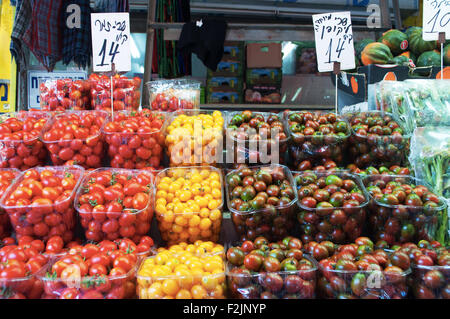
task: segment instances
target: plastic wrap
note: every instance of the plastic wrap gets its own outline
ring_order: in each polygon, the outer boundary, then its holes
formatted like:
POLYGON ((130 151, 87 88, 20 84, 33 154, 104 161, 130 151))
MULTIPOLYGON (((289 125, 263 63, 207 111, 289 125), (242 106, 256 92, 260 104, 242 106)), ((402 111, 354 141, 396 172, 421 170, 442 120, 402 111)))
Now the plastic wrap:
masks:
POLYGON ((68 111, 63 113, 54 115, 51 120, 47 122, 41 134, 41 139, 49 152, 53 165, 62 165, 73 164, 82 166, 85 168, 97 168, 101 166, 105 148, 105 143, 101 130, 109 116, 106 111, 68 111))
POLYGON ((168 114, 168 120, 167 132, 165 140, 166 152, 169 158, 170 166, 215 165, 222 162, 223 156, 223 150, 224 116, 221 111, 203 110, 180 110, 168 114))
MULTIPOLYGON (((299 212, 297 215, 297 219, 300 225, 300 230, 303 242, 308 242, 312 240, 319 242, 329 240, 335 243, 343 244, 351 242, 363 234, 368 208, 368 194, 364 191, 364 187, 359 177, 346 172, 341 172, 306 172, 300 173, 294 172, 295 189, 301 196, 300 192, 305 193, 304 199, 313 195, 305 192, 303 187, 315 183, 322 178, 324 183, 326 177, 332 175, 336 176, 342 179, 353 181, 355 186, 354 190, 346 190, 351 194, 357 187, 361 191, 363 203, 356 202, 357 205, 353 205, 344 203, 343 207, 335 206, 318 208, 312 208, 305 205, 301 200, 300 195, 298 200, 299 212)), ((341 191, 338 187, 335 193, 341 191)), ((342 194, 343 198, 346 195, 342 194)))
POLYGON ((391 273, 385 271, 373 270, 375 271, 336 270, 324 269, 326 268, 319 264, 318 294, 322 297, 328 299, 406 299, 407 297, 409 288, 408 283, 408 278, 411 273, 411 270, 404 271, 400 274, 395 272, 391 273))
POLYGON ((303 160, 316 160, 329 159, 334 161, 338 165, 343 164, 344 157, 348 139, 349 139, 351 132, 350 126, 346 119, 340 116, 336 116, 332 113, 296 111, 288 112, 285 123, 288 129, 290 141, 289 154, 292 159, 293 165, 296 169, 303 160))
POLYGON ((251 112, 251 118, 244 120, 244 113, 249 112, 248 110, 243 112, 227 112, 226 131, 227 143, 231 141, 231 145, 227 144, 227 151, 234 152, 234 156, 231 162, 235 164, 265 164, 278 162, 284 164, 285 160, 285 156, 288 149, 288 133, 287 128, 279 114, 267 112, 251 112), (261 123, 266 123, 266 133, 265 138, 261 136, 262 128, 261 123), (260 122, 253 124, 249 124, 256 116, 260 117, 260 122), (276 147, 278 143, 278 150, 272 154, 272 147, 276 147), (276 136, 271 136, 272 130, 276 132, 276 136), (265 148, 267 150, 266 154, 261 150, 265 148), (250 133, 254 129, 253 135, 250 133), (241 120, 237 122, 236 119, 241 120), (257 125, 253 127, 251 125, 257 125))
POLYGON ((140 87, 141 79, 136 77, 132 79, 122 76, 113 76, 113 103, 111 99, 111 78, 106 76, 99 76, 94 74, 90 76, 91 86, 91 105, 92 109, 98 110, 111 111, 111 104, 112 102, 114 111, 120 111, 124 110, 129 111, 134 110, 138 110, 140 103, 140 87))
POLYGON ((154 210, 153 187, 153 176, 150 172, 143 170, 136 170, 113 168, 101 168, 91 172, 85 176, 77 192, 75 199, 75 207, 79 214, 86 238, 98 242, 102 240, 115 240, 119 238, 130 238, 137 244, 143 236, 149 232, 154 210), (105 179, 110 179, 109 186, 103 189, 103 194, 105 198, 104 205, 99 203, 96 199, 91 199, 90 195, 95 195, 105 179), (118 196, 122 192, 123 198, 117 198, 112 200, 111 196, 118 196), (121 200, 123 205, 114 205, 116 200, 121 200), (132 204, 126 204, 125 201, 132 199, 132 204))
MULTIPOLYGON (((432 205, 428 205, 428 202, 421 206, 416 206, 404 204, 390 204, 383 202, 371 195, 369 206, 370 211, 369 226, 369 231, 375 241, 384 240, 390 245, 409 242, 417 242, 421 240, 425 240, 430 241, 439 239, 442 240, 443 234, 441 230, 443 224, 442 220, 447 207, 445 200, 441 197, 436 198, 439 203, 432 205)), ((413 187, 422 185, 428 187, 426 183, 422 180, 408 176, 388 175, 373 175, 363 178, 364 185, 370 194, 370 187, 379 187, 383 189, 387 183, 396 182, 413 187)))
POLYGON ((59 79, 57 80, 46 80, 40 83, 40 102, 41 110, 48 111, 82 110, 90 109, 90 105, 91 99, 90 100, 91 81, 85 80, 59 79))
MULTIPOLYGON (((429 184, 437 195, 442 196, 449 202, 450 198, 450 127, 428 127, 426 128, 418 128, 414 130, 411 141, 411 151, 409 159, 416 176, 429 184)), ((440 229, 438 232, 439 241, 447 243, 450 241, 450 228, 448 214, 443 213, 440 223, 440 229)))
MULTIPOLYGON (((187 251, 187 246, 185 250, 176 251, 163 249, 157 255, 145 259, 141 264, 137 273, 137 294, 140 299, 225 299, 226 289, 226 281, 223 252, 216 254, 195 254, 191 251, 187 251), (174 262, 177 264, 176 269, 174 262), (169 265, 173 265, 172 269, 169 265)), ((194 245, 189 245, 193 248, 194 245)))
POLYGON ((155 168, 160 168, 164 154, 163 150, 164 146, 164 136, 166 124, 166 114, 146 109, 141 111, 122 111, 114 113, 114 118, 110 117, 106 124, 102 127, 102 132, 108 145, 108 154, 111 160, 109 165, 114 168, 141 169, 150 167, 155 168))
POLYGON ((349 153, 355 164, 360 168, 365 168, 369 166, 384 166, 401 165, 405 163, 409 148, 410 134, 403 126, 391 113, 387 113, 383 111, 373 111, 369 112, 351 113, 346 114, 352 128, 352 134, 349 139, 349 153))
POLYGON ((164 169, 155 176, 155 208, 159 231, 163 240, 167 241, 169 245, 185 242, 193 243, 198 240, 208 240, 213 242, 217 242, 219 238, 222 221, 222 215, 224 203, 223 188, 223 178, 220 170, 211 166, 203 166, 181 167, 164 169), (176 180, 181 178, 185 179, 183 184, 176 184, 176 180), (209 183, 209 176, 215 176, 215 180, 209 183), (178 192, 176 187, 183 187, 183 192, 178 192), (178 202, 174 200, 178 198, 178 202), (218 186, 213 188, 214 185, 218 186))
MULTIPOLYGON (((84 173, 84 169, 79 166, 56 166, 52 167, 37 167, 24 172, 16 178, 14 182, 4 193, 0 200, 0 204, 8 214, 15 231, 18 239, 24 236, 28 236, 45 241, 51 237, 57 235, 62 236, 65 243, 71 241, 73 237, 76 222, 74 204, 75 193, 84 173), (25 181, 29 181, 32 178, 27 178, 28 172, 32 170, 38 172, 49 171, 53 172, 53 181, 57 176, 59 184, 68 173, 73 175, 76 183, 72 190, 67 190, 71 195, 61 200, 56 199, 52 204, 42 204, 42 200, 46 202, 50 200, 45 198, 39 199, 41 203, 31 203, 27 204, 14 202, 14 206, 8 198, 19 188, 21 183, 25 181)), ((26 189, 31 190, 31 188, 26 189)))
POLYGON ((450 81, 446 80, 407 80, 402 83, 403 91, 395 90, 391 97, 393 105, 397 105, 393 109, 393 114, 406 123, 408 130, 412 132, 417 127, 422 127, 432 125, 450 125, 450 103, 448 97, 450 89, 450 81), (404 98, 401 104, 395 98, 402 93, 404 98))
POLYGON ((162 80, 147 82, 146 84, 149 94, 150 99, 149 104, 150 108, 154 110, 169 111, 175 111, 179 109, 198 109, 200 102, 200 88, 201 84, 200 82, 186 79, 179 79, 175 80, 162 80))
POLYGON ((284 173, 285 178, 294 191, 295 197, 288 203, 280 203, 277 205, 271 205, 267 204, 260 208, 256 209, 252 208, 247 202, 243 202, 248 205, 249 210, 244 211, 240 210, 234 203, 235 198, 232 193, 234 187, 229 182, 233 182, 230 177, 239 171, 235 169, 226 175, 226 190, 227 206, 231 212, 233 224, 241 240, 253 240, 259 236, 263 236, 272 241, 281 239, 288 235, 294 226, 297 209, 296 203, 297 197, 294 186, 294 179, 289 169, 286 166, 275 164, 264 166, 250 166, 251 174, 255 175, 259 172, 279 173, 280 171, 284 173))
MULTIPOLYGON (((0 168, 0 192, 3 194, 10 185, 14 183, 14 181, 20 173, 20 171, 16 169, 12 168, 0 168)), ((3 208, 0 208, 0 240, 10 235, 10 231, 11 227, 8 215, 3 208)))
POLYGON ((46 123, 50 117, 48 113, 37 111, 39 112, 26 112, 6 113, 0 115, 0 128, 2 132, 0 134, 0 167, 5 168, 11 167, 23 170, 36 166, 43 165, 47 156, 47 151, 39 137, 46 123))

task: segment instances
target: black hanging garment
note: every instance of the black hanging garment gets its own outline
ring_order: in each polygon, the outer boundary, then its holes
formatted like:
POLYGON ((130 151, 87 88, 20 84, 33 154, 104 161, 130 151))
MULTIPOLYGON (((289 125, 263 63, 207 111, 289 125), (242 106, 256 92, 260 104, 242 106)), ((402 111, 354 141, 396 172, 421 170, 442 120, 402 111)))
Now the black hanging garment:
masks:
POLYGON ((225 38, 227 26, 226 22, 221 20, 215 20, 203 19, 201 20, 195 21, 184 24, 177 46, 179 50, 189 53, 195 53, 204 64, 207 67, 213 71, 216 71, 218 63, 221 61, 223 55, 225 38))

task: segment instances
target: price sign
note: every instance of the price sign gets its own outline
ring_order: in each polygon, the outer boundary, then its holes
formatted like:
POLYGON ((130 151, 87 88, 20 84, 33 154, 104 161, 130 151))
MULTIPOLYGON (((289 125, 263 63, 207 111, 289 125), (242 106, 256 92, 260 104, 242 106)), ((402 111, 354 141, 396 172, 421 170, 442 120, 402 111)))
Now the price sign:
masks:
POLYGON ((427 41, 433 41, 438 40, 439 33, 444 31, 446 39, 450 39, 450 0, 424 0, 423 5, 423 39, 427 41))
POLYGON ((93 68, 95 72, 107 72, 112 70, 112 64, 115 63, 115 68, 118 72, 131 70, 130 41, 130 36, 129 13, 92 13, 91 18, 92 44, 93 60, 93 68))
POLYGON ((336 13, 330 13, 313 15, 313 21, 315 36, 315 40, 318 68, 319 72, 328 72, 333 71, 334 62, 340 63, 340 69, 343 70, 355 69, 355 56, 352 31, 351 17, 350 12, 338 12, 336 13))

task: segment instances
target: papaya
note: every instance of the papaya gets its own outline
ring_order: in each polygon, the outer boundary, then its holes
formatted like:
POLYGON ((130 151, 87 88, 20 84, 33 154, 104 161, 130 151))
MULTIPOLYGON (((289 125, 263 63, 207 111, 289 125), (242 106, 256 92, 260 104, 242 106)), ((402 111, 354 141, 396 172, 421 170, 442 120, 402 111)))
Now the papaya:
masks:
POLYGON ((444 48, 444 63, 446 66, 450 66, 450 44, 447 44, 444 48))
POLYGON ((398 55, 403 52, 408 48, 408 36, 404 33, 400 31, 395 29, 391 29, 382 34, 382 35, 378 41, 388 46, 390 49, 393 55, 398 55))
POLYGON ((433 66, 438 66, 438 68, 441 64, 441 56, 439 52, 435 50, 433 50, 422 53, 417 60, 416 66, 418 67, 433 66))
POLYGON ((410 27, 406 32, 407 35, 408 33, 408 39, 410 51, 411 51, 417 56, 421 55, 423 52, 430 51, 436 48, 436 41, 427 41, 423 40, 422 29, 421 27, 410 27))
POLYGON ((385 64, 392 63, 393 56, 388 46, 382 43, 378 42, 374 42, 367 45, 364 49, 361 55, 361 60, 363 65, 378 64, 385 64))
POLYGON ((361 57, 361 54, 365 47, 369 44, 375 42, 373 39, 369 39, 367 38, 365 39, 364 39, 355 43, 355 52, 356 56, 360 61, 361 57))

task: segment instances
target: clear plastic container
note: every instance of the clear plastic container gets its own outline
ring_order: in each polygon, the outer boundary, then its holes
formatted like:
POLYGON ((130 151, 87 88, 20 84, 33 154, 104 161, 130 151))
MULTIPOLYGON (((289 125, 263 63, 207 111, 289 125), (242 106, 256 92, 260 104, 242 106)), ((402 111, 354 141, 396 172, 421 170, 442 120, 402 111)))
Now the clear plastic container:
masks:
POLYGON ((102 160, 104 155, 105 145, 104 138, 101 131, 109 116, 106 111, 66 111, 66 112, 54 115, 46 124, 41 134, 41 139, 44 143, 50 155, 53 165, 63 165, 69 163, 87 168, 97 168, 101 166, 102 160), (63 120, 70 121, 66 124, 69 125, 71 118, 80 122, 79 127, 83 125, 83 118, 88 115, 91 115, 95 121, 101 120, 101 122, 96 133, 89 132, 89 136, 85 138, 62 139, 52 140, 49 132, 54 129, 58 131, 58 121, 63 120))
POLYGON ((249 167, 254 173, 262 169, 267 170, 282 169, 290 185, 294 191, 295 197, 289 204, 276 206, 273 208, 263 208, 245 212, 232 208, 232 202, 230 193, 232 190, 228 182, 228 176, 236 172, 236 170, 231 171, 226 175, 225 180, 227 181, 225 193, 226 193, 227 206, 231 212, 233 224, 236 231, 239 236, 241 241, 252 240, 259 236, 264 236, 267 240, 272 241, 280 240, 290 234, 295 224, 295 215, 297 211, 297 194, 295 191, 295 183, 290 170, 285 166, 277 164, 262 166, 255 166, 249 167))
POLYGON ((376 135, 371 136, 369 133, 366 135, 361 135, 352 128, 352 134, 349 139, 349 154, 359 168, 365 168, 369 166, 381 166, 404 165, 409 152, 410 138, 411 135, 406 130, 401 123, 395 120, 392 114, 381 111, 369 111, 371 112, 351 113, 347 114, 350 125, 351 125, 355 117, 360 117, 364 119, 368 117, 379 116, 383 117, 388 116, 391 120, 396 122, 403 131, 402 135, 399 134, 385 135, 380 136, 376 135))
POLYGON ((450 266, 437 266, 412 265, 413 279, 413 291, 415 298, 420 299, 450 299, 450 293, 449 289, 450 281, 450 266))
MULTIPOLYGON (((369 231, 373 240, 377 241, 381 240, 385 241, 390 245, 411 242, 417 242, 421 240, 425 240, 430 241, 434 240, 440 225, 441 215, 445 213, 447 206, 444 199, 439 197, 440 202, 438 206, 434 208, 430 207, 385 204, 380 202, 369 195, 370 199, 369 207, 370 215, 368 219, 369 231)), ((396 181, 410 185, 422 185, 427 186, 427 184, 420 180, 409 176, 389 175, 374 175, 363 178, 363 183, 366 188, 374 183, 387 183, 391 181, 396 181)))
MULTIPOLYGON (((269 117, 274 116, 278 117, 278 121, 283 125, 283 130, 278 130, 278 134, 283 133, 283 135, 273 139, 267 136, 264 138, 259 134, 259 130, 255 130, 255 134, 258 134, 258 140, 246 138, 243 134, 249 131, 239 128, 232 128, 232 118, 243 113, 238 111, 236 112, 227 112, 225 129, 227 142, 227 150, 234 153, 231 163, 236 164, 253 164, 262 165, 272 163, 276 163, 285 164, 285 155, 288 149, 288 131, 281 115, 276 113, 264 112, 252 112, 252 115, 261 115, 266 123, 269 117)), ((229 163, 228 158, 226 163, 229 163)))
POLYGON ((44 292, 43 286, 41 281, 39 280, 38 275, 45 267, 45 266, 35 274, 24 277, 16 278, 0 278, 0 299, 41 299, 44 292))
POLYGON ((181 109, 198 109, 200 102, 200 91, 201 83, 197 81, 186 79, 176 79, 174 80, 160 80, 148 82, 146 84, 150 99, 149 104, 150 108, 154 110, 167 111, 172 112, 181 109))
MULTIPOLYGON (((307 113, 312 114, 312 118, 317 120, 322 116, 334 113, 328 112, 318 112, 292 111, 285 114, 285 125, 288 131, 288 135, 290 139, 289 153, 292 163, 292 167, 297 168, 300 163, 305 160, 312 160, 318 161, 324 159, 329 159, 334 161, 338 165, 342 165, 344 160, 344 156, 346 152, 347 142, 351 133, 350 125, 345 118, 337 115, 335 123, 340 122, 345 123, 344 132, 336 133, 342 135, 336 135, 324 134, 316 130, 317 134, 315 135, 306 135, 300 132, 294 132, 292 126, 299 122, 292 121, 291 117, 295 116, 294 114, 302 115, 307 113)), ((304 125, 305 123, 298 125, 304 125)))
MULTIPOLYGON (((177 244, 181 242, 193 243, 198 240, 218 242, 221 228, 224 202, 223 179, 220 169, 210 166, 194 166, 192 167, 186 167, 168 168, 161 171, 155 176, 155 209, 158 226, 162 239, 170 245, 177 244), (212 206, 210 199, 203 203, 199 201, 205 201, 205 197, 200 195, 201 199, 192 203, 192 206, 197 205, 200 209, 195 208, 188 211, 180 209, 173 204, 173 201, 166 200, 167 204, 172 203, 174 207, 171 211, 168 205, 159 206, 158 198, 159 198, 158 192, 159 186, 163 178, 168 177, 174 179, 181 177, 186 178, 196 172, 200 174, 209 174, 214 173, 219 176, 219 180, 221 192, 221 198, 214 198, 216 204, 212 206), (206 203, 207 207, 202 207, 206 203)), ((195 190, 191 188, 192 198, 195 198, 193 193, 195 190)), ((200 189, 198 194, 202 194, 200 189)))
POLYGON ((317 268, 316 263, 310 256, 303 256, 314 264, 314 269, 306 270, 251 273, 241 273, 234 271, 240 267, 234 267, 228 261, 226 267, 227 283, 231 298, 238 299, 316 299, 316 284, 317 268))
POLYGON ((401 273, 396 273, 376 270, 360 271, 326 269, 323 265, 319 263, 319 272, 317 286, 318 295, 322 298, 329 299, 406 299, 409 291, 409 277, 411 273, 410 269, 401 273))
POLYGON ((90 109, 90 105, 91 99, 90 100, 91 82, 87 80, 57 79, 59 80, 45 80, 41 82, 39 86, 40 90, 40 104, 41 110, 46 111, 84 110, 90 109))
MULTIPOLYGON (((226 291, 226 279, 225 268, 222 272, 205 275, 188 274, 184 275, 176 275, 154 276, 142 274, 142 268, 146 260, 144 259, 137 273, 137 292, 139 299, 225 299, 226 291)), ((172 254, 175 259, 177 254, 172 254)), ((156 257, 150 257, 146 259, 155 258, 156 257)))
POLYGON ((5 203, 10 196, 25 178, 26 171, 21 173, 14 182, 4 193, 0 200, 0 205, 8 214, 17 238, 24 236, 28 236, 45 241, 51 237, 57 235, 62 236, 65 243, 70 242, 73 238, 76 221, 75 217, 74 200, 76 191, 82 180, 84 169, 79 166, 56 166, 52 167, 42 167, 32 168, 40 173, 44 170, 49 170, 54 172, 54 176, 58 177, 62 179, 68 173, 73 174, 77 183, 71 192, 70 197, 62 201, 56 202, 51 205, 42 205, 36 206, 32 205, 20 206, 6 206, 5 203), (46 220, 47 215, 52 220, 47 223, 46 220))
MULTIPOLYGON (((19 170, 12 168, 0 168, 0 193, 4 193, 9 186, 14 183, 20 172, 19 170), (13 178, 9 181, 5 180, 3 180, 3 174, 11 174, 13 178)), ((11 226, 8 215, 7 214, 2 207, 1 209, 0 207, 0 240, 10 235, 11 226)))
POLYGON ((53 260, 46 265, 37 275, 43 286, 43 291, 42 299, 131 299, 135 297, 136 293, 136 275, 137 264, 125 275, 102 276, 68 277, 68 279, 56 278, 51 272, 52 265, 58 260, 53 260))
POLYGON ((223 160, 223 142, 224 122, 225 118, 221 111, 205 110, 179 110, 168 114, 168 121, 167 132, 165 140, 166 152, 169 158, 170 166, 187 166, 206 165, 204 166, 216 165, 223 160), (173 124, 181 121, 185 121, 183 127, 179 126, 177 127, 173 124), (193 119, 194 116, 206 117, 202 119, 198 117, 193 119), (207 120, 206 116, 212 120, 207 120))
MULTIPOLYGON (((41 129, 39 133, 32 137, 25 139, 12 139, 8 138, 0 139, 0 168, 6 168, 11 167, 23 170, 44 164, 47 156, 47 151, 39 137, 42 131, 41 129)), ((37 111, 35 112, 21 112, 0 114, 0 123, 3 123, 7 121, 11 118, 16 118, 22 121, 31 118, 45 121, 42 126, 49 120, 50 116, 49 113, 37 111)))
POLYGON ((305 178, 312 174, 320 178, 332 175, 338 176, 342 179, 348 179, 354 181, 356 185, 363 193, 365 201, 361 204, 357 206, 345 207, 317 208, 311 208, 302 204, 300 198, 298 200, 299 211, 297 215, 297 220, 300 225, 301 238, 303 242, 308 242, 312 240, 319 242, 327 240, 337 244, 342 244, 351 243, 363 234, 368 209, 369 197, 359 177, 344 171, 330 172, 325 172, 318 171, 314 172, 293 172, 296 192, 302 187, 297 182, 297 178, 305 178))
MULTIPOLYGON (((158 117, 163 121, 162 128, 153 132, 135 132, 131 133, 115 132, 110 132, 105 129, 110 122, 115 122, 111 116, 102 129, 102 133, 108 146, 108 154, 110 158, 110 166, 115 168, 138 169, 144 169, 149 167, 156 168, 160 168, 162 164, 164 153, 165 130, 167 123, 166 113, 143 110, 140 114, 158 117)), ((137 113, 134 111, 121 111, 127 118, 132 117, 137 113)))
POLYGON ((86 238, 98 242, 104 240, 114 240, 120 238, 131 238, 137 245, 141 238, 149 232, 154 210, 153 193, 153 176, 150 172, 143 170, 138 170, 111 168, 100 168, 91 172, 85 176, 78 189, 75 198, 75 207, 80 217, 82 227, 84 229, 86 238), (145 208, 140 210, 132 209, 124 209, 119 211, 97 212, 87 211, 80 207, 80 196, 89 192, 89 185, 96 182, 96 178, 105 172, 111 172, 111 174, 123 174, 131 178, 142 174, 146 176, 150 179, 151 183, 148 187, 149 195, 145 208))
POLYGON ((91 103, 92 109, 111 112, 112 102, 114 111, 124 111, 122 110, 130 111, 139 109, 141 95, 140 92, 140 82, 135 79, 131 79, 124 77, 113 77, 113 99, 111 99, 111 82, 110 78, 101 78, 98 80, 90 80, 92 88, 91 91, 91 103))

